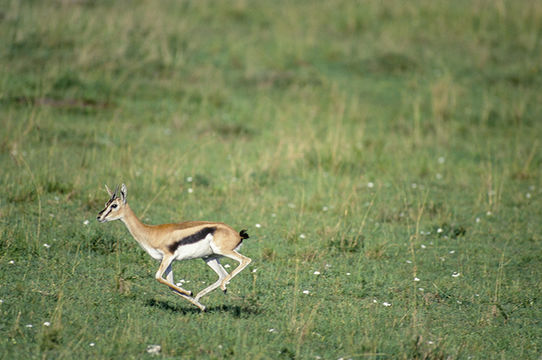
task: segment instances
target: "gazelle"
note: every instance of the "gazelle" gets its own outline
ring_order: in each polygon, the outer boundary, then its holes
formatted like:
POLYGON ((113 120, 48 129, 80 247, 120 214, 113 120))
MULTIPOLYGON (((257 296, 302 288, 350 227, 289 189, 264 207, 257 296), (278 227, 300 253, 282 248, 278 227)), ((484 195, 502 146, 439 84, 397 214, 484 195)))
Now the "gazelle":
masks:
POLYGON ((119 192, 118 185, 114 193, 105 185, 110 197, 104 208, 97 216, 97 220, 102 223, 115 220, 121 220, 126 226, 133 237, 150 256, 161 262, 155 277, 157 281, 168 286, 175 293, 191 302, 203 311, 206 307, 199 302, 200 298, 219 287, 226 293, 226 287, 230 280, 246 267, 252 260, 237 251, 243 240, 249 238, 245 229, 238 233, 226 224, 217 222, 192 221, 173 224, 153 225, 143 224, 134 213, 127 202, 127 187, 123 183, 119 192), (177 286, 174 282, 172 267, 172 261, 201 258, 219 275, 218 280, 192 297, 192 292, 177 286), (228 257, 240 263, 229 275, 219 261, 220 257, 228 257))

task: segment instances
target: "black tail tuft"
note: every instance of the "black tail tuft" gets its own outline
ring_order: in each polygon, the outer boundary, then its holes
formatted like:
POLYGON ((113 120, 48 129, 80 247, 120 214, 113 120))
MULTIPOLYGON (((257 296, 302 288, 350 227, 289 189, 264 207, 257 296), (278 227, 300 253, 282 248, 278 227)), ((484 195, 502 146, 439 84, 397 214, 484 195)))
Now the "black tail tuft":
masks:
POLYGON ((242 240, 250 238, 249 237, 249 236, 246 229, 239 231, 239 235, 240 235, 242 240))

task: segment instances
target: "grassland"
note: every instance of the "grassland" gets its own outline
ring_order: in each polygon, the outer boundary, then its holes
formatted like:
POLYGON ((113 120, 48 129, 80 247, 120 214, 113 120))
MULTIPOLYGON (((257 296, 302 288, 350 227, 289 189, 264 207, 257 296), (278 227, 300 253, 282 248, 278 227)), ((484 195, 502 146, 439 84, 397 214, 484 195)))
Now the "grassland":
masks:
MULTIPOLYGON (((542 353, 542 143, 542 3, 535 1, 300 1, 44 1, 0 0, 0 359, 145 358, 147 345, 161 345, 160 358, 333 359, 537 359, 542 353), (102 184, 113 185, 126 182, 132 209, 148 223, 206 219, 226 222, 238 229, 248 228, 251 236, 242 249, 254 262, 230 284, 228 296, 218 291, 203 299, 210 311, 203 314, 153 280, 158 264, 142 251, 120 223, 99 224, 93 220, 107 198, 102 184)), ((197 292, 216 277, 200 260, 174 264, 175 280, 186 279, 185 287, 197 292)))

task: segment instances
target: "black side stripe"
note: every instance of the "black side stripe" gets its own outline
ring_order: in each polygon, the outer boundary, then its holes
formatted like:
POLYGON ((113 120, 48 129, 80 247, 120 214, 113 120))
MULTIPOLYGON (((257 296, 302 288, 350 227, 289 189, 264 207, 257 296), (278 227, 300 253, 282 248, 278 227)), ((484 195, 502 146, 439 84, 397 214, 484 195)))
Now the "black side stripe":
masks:
POLYGON ((204 239, 207 235, 212 234, 216 231, 216 227, 206 227, 191 235, 185 237, 175 242, 168 246, 168 248, 172 253, 176 251, 179 246, 187 245, 195 243, 200 241, 204 239))

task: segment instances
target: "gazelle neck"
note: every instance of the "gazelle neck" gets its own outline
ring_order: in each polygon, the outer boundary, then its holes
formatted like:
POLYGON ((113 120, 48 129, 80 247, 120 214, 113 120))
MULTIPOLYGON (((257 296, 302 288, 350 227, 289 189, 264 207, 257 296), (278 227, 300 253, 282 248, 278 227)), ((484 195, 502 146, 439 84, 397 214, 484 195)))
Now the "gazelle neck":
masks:
POLYGON ((144 242, 145 243, 147 242, 147 238, 149 227, 141 222, 132 210, 128 204, 125 204, 124 215, 121 219, 128 229, 131 234, 134 238, 134 239, 140 243, 144 242))

